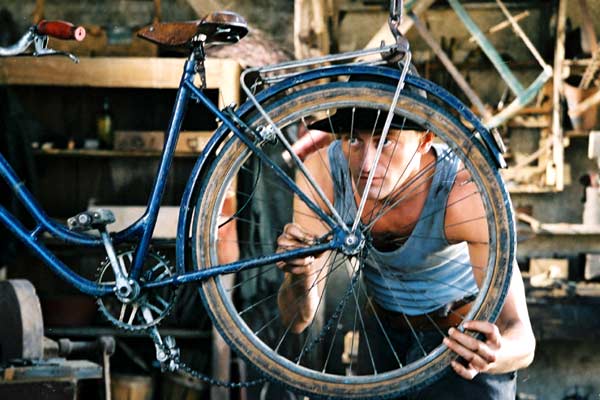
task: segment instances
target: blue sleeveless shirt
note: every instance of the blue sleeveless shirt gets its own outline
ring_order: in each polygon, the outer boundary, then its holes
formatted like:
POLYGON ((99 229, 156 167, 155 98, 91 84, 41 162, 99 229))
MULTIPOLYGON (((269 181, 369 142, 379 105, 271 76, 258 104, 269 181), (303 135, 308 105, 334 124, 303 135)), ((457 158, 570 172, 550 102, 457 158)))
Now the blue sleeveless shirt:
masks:
MULTIPOLYGON (((401 247, 392 251, 380 251, 371 246, 364 266, 363 275, 370 295, 379 305, 385 309, 410 315, 418 315, 431 312, 457 300, 476 294, 478 290, 473 274, 466 242, 451 245, 446 239, 444 225, 448 196, 455 180, 459 164, 458 158, 444 145, 434 144, 433 148, 436 155, 435 173, 422 211, 417 223, 407 240, 401 247)), ((334 189, 334 207, 350 226, 357 213, 357 206, 353 192, 353 187, 347 161, 341 147, 341 143, 338 139, 329 146, 328 153, 334 189)))

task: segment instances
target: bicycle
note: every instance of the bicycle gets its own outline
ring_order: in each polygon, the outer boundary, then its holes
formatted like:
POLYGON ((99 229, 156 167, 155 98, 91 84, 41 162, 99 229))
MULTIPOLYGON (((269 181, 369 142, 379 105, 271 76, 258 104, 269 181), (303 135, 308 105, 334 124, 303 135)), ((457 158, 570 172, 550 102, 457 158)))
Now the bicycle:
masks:
MULTIPOLYGON (((481 197, 485 212, 475 217, 487 223, 486 266, 466 265, 483 273, 475 293, 469 293, 470 309, 464 313, 448 308, 445 313, 458 317, 458 330, 465 319, 495 320, 502 306, 515 256, 515 233, 510 201, 498 170, 505 166, 497 141, 468 108, 442 88, 411 73, 409 44, 398 31, 403 1, 391 0, 389 23, 397 42, 380 48, 246 70, 240 80, 249 100, 237 108, 233 105, 220 110, 203 94, 205 46, 238 42, 248 31, 245 20, 233 12, 216 12, 199 21, 153 24, 139 34, 157 44, 189 48, 155 181, 144 216, 123 231, 109 233, 106 226, 115 220, 110 210, 85 211, 67 220, 68 228, 55 222, 45 213, 0 153, 0 173, 36 222, 34 229, 28 229, 1 206, 0 221, 53 271, 83 293, 96 297, 100 312, 117 328, 132 331, 146 330, 155 344, 156 357, 164 369, 179 370, 218 385, 247 386, 256 382, 230 383, 218 381, 190 368, 173 337, 161 337, 159 325, 172 309, 180 286, 197 282, 205 308, 226 342, 266 378, 299 393, 326 398, 387 398, 413 391, 439 378, 457 356, 442 344, 425 349, 413 360, 405 362, 387 338, 388 332, 362 278, 366 258, 373 247, 371 230, 379 217, 419 193, 425 179, 435 179, 437 160, 366 222, 358 211, 356 219, 348 222, 306 170, 298 146, 318 147, 310 135, 292 145, 297 130, 310 130, 311 120, 331 121, 331 115, 370 110, 377 114, 376 126, 383 124, 379 148, 383 146, 394 118, 436 135, 458 159, 471 178, 459 184, 475 187, 473 194, 481 197), (198 157, 181 200, 174 266, 149 248, 182 120, 190 101, 203 104, 222 123, 198 157), (323 284, 329 294, 318 299, 318 318, 300 335, 290 333, 290 326, 282 325, 276 298, 282 277, 277 262, 325 253, 330 254, 323 284), (327 234, 307 247, 277 252, 275 240, 282 226, 273 226, 265 210, 280 213, 284 222, 292 219, 294 201, 301 203, 327 227, 327 234), (78 275, 42 244, 45 233, 72 244, 105 249, 107 255, 95 282, 78 275), (363 374, 356 352, 372 345, 363 323, 367 310, 376 322, 381 347, 398 361, 387 370, 368 359, 371 370, 363 374), (380 53, 381 62, 353 62, 357 57, 380 53), (227 213, 225 205, 234 192, 238 207, 227 213), (301 191, 296 174, 311 184, 308 192, 301 191), (285 200, 272 204, 270 194, 287 193, 285 200), (246 76, 259 76, 251 87, 245 84, 246 76), (227 228, 237 233, 229 238, 218 235, 227 228), (120 247, 132 243, 135 249, 120 247), (99 236, 86 232, 97 229, 99 236), (193 83, 197 74, 201 85, 193 83)), ((22 54, 33 40, 40 56, 58 53, 45 48, 48 35, 65 39, 73 38, 77 28, 65 22, 43 22, 33 27, 11 51, 0 55, 22 54)), ((441 338, 446 335, 429 313, 420 315, 441 338)), ((422 326, 412 326, 411 315, 402 314, 417 342, 422 326)), ((407 291, 414 301, 428 300, 429 294, 407 291)), ((367 196, 362 193, 358 206, 361 211, 367 196)), ((444 287, 453 287, 451 282, 437 282, 444 287)), ((425 224, 426 214, 415 222, 425 224)), ((444 213, 449 205, 433 211, 444 213)), ((433 304, 436 311, 447 304, 433 304)))

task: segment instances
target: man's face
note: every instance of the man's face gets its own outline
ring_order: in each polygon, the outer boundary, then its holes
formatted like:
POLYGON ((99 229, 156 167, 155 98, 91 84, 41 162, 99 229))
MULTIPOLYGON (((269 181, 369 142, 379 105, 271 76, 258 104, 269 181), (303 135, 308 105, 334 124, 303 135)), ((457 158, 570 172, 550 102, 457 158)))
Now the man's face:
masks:
POLYGON ((362 195, 369 175, 373 169, 375 170, 372 183, 367 195, 370 200, 382 200, 397 190, 418 172, 422 154, 427 146, 423 146, 423 140, 427 137, 425 133, 414 131, 402 131, 390 129, 384 144, 380 158, 377 165, 373 165, 377 149, 381 139, 381 135, 372 135, 371 132, 359 131, 351 135, 344 135, 342 139, 344 152, 348 160, 351 174, 359 194, 362 195))

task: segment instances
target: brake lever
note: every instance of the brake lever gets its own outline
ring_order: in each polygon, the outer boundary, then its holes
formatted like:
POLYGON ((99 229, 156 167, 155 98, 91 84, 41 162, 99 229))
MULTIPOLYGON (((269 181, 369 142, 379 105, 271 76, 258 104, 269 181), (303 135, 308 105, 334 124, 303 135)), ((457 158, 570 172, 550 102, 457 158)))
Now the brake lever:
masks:
POLYGON ((58 51, 47 47, 48 41, 48 36, 44 35, 35 35, 34 42, 35 50, 32 55, 36 57, 51 56, 65 56, 72 60, 75 63, 79 63, 79 58, 73 54, 68 52, 62 51, 58 51))

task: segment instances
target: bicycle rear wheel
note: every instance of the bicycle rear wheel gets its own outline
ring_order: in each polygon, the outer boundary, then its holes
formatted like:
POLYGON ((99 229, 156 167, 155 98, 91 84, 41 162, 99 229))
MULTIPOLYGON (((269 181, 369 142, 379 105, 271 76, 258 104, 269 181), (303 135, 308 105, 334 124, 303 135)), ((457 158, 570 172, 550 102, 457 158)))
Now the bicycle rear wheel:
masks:
MULTIPOLYGON (((436 147, 435 162, 423 168, 424 172, 398 188, 378 209, 373 208, 361 214, 360 229, 366 239, 359 251, 349 251, 339 246, 323 255, 323 269, 318 276, 323 288, 314 319, 301 334, 292 334, 291 323, 284 323, 278 308, 277 298, 283 275, 275 264, 263 261, 274 254, 283 224, 308 212, 311 218, 319 218, 274 170, 234 135, 222 145, 202 184, 193 222, 193 260, 197 269, 206 269, 236 259, 259 266, 226 277, 219 276, 202 281, 201 294, 215 324, 227 342, 243 357, 268 377, 298 392, 331 398, 387 398, 415 390, 438 378, 456 356, 440 343, 447 330, 428 314, 414 317, 415 311, 395 312, 406 323, 403 330, 392 323, 386 304, 380 304, 372 273, 410 301, 438 309, 447 303, 436 304, 431 287, 453 292, 457 300, 469 299, 470 310, 449 310, 457 325, 468 319, 495 321, 508 288, 514 256, 514 229, 509 199, 498 172, 482 143, 452 114, 423 98, 409 93, 400 96, 395 112, 406 123, 434 133, 437 141, 446 145, 436 147), (476 290, 469 290, 452 281, 435 282, 422 278, 421 284, 430 290, 417 290, 411 281, 418 278, 384 267, 373 269, 373 254, 386 253, 377 244, 381 237, 377 224, 415 198, 427 193, 439 170, 438 165, 450 153, 460 161, 457 177, 450 187, 459 187, 461 193, 428 214, 406 223, 426 225, 433 214, 448 215, 460 207, 473 205, 466 198, 477 198, 481 208, 462 220, 444 224, 444 237, 424 238, 433 241, 448 240, 458 225, 483 224, 485 233, 476 245, 485 250, 484 263, 466 265, 475 278, 476 290), (406 353, 406 340, 410 340, 413 351, 406 353)), ((308 125, 308 121, 336 114, 357 115, 355 110, 372 110, 382 117, 375 123, 380 129, 393 98, 394 87, 383 83, 355 81, 330 83, 302 89, 266 106, 269 115, 285 134, 308 125)), ((254 141, 276 163, 282 167, 282 147, 272 141, 254 141)), ((309 169, 330 168, 327 150, 320 150, 305 159, 309 169)), ((323 222, 323 243, 343 229, 330 219, 323 222)), ((329 219, 331 215, 312 187, 304 198, 322 208, 329 219)), ((253 128, 265 124, 257 113, 247 121, 253 128)), ((323 184, 322 192, 333 203, 332 184, 323 184)), ((415 228, 392 251, 407 247, 415 228)), ((284 168, 293 182, 298 168, 284 168)), ((285 321, 294 321, 295 316, 286 316, 285 321)), ((343 220, 345 210, 338 210, 343 220)))

